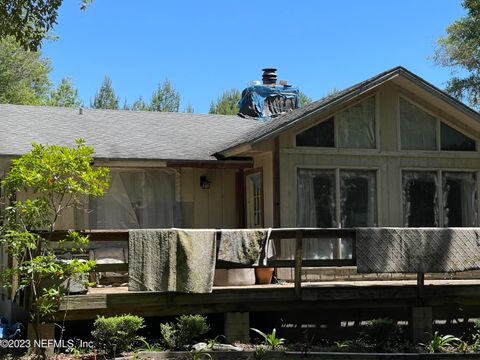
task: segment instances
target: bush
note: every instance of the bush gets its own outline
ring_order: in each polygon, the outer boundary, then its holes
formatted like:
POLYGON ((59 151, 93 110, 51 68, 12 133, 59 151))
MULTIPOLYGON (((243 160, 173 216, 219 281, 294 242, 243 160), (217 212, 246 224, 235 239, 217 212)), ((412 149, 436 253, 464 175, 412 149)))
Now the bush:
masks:
POLYGON ((174 349, 183 349, 191 345, 193 340, 207 333, 210 329, 206 321, 206 317, 199 315, 183 315, 176 319, 176 324, 168 323, 160 324, 160 330, 165 346, 171 350, 174 349))
POLYGON ((402 342, 403 338, 402 331, 396 321, 386 318, 378 319, 370 320, 367 325, 364 335, 364 340, 370 345, 377 351, 391 351, 395 348, 402 342))
POLYGON ((95 344, 100 354, 110 356, 129 350, 133 344, 137 339, 137 331, 144 327, 144 319, 141 317, 126 314, 121 316, 109 317, 105 317, 101 316, 97 318, 94 324, 94 330, 92 331, 92 335, 95 340, 95 344))

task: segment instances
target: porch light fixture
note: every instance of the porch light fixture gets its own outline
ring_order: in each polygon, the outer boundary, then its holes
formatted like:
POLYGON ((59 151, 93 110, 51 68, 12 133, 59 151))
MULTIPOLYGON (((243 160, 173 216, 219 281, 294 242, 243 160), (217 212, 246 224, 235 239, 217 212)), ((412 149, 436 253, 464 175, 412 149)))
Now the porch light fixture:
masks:
POLYGON ((200 187, 203 189, 210 189, 211 183, 212 182, 207 179, 207 176, 200 176, 200 187))

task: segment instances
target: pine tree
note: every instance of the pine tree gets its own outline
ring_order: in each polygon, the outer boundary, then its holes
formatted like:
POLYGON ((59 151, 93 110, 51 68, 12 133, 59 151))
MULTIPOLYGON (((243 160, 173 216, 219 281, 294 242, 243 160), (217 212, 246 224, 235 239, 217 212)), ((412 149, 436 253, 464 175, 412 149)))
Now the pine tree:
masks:
POLYGON ((212 114, 235 115, 239 113, 238 102, 241 97, 240 91, 236 89, 231 89, 223 92, 222 96, 218 98, 216 102, 212 101, 210 106, 209 113, 212 114))
POLYGON ((99 90, 96 94, 94 99, 90 106, 96 109, 119 109, 119 99, 114 90, 112 86, 111 79, 106 75, 99 90))
POLYGON ((151 101, 149 106, 151 111, 168 112, 178 112, 180 105, 180 96, 177 90, 172 86, 171 82, 166 78, 162 84, 159 83, 157 90, 153 93, 151 101))
POLYGON ((51 90, 48 101, 47 100, 47 105, 51 106, 68 107, 79 107, 83 105, 81 100, 78 95, 78 90, 74 86, 73 80, 68 77, 62 79, 60 83, 56 88, 51 90))

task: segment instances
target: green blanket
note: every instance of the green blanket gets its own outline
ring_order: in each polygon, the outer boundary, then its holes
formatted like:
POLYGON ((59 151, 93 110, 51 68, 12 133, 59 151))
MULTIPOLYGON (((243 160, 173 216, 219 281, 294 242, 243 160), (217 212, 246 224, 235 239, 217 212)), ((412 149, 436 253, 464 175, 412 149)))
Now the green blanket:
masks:
POLYGON ((168 229, 135 229, 129 231, 129 291, 149 291, 195 293, 208 293, 212 291, 215 264, 216 247, 214 230, 190 230, 168 229))

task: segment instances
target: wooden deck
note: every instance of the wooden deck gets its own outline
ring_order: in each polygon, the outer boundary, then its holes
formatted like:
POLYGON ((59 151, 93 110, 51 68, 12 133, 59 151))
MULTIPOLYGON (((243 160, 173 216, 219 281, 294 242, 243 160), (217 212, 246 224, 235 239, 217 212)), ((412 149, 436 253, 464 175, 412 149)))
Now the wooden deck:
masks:
POLYGON ((264 312, 275 311, 309 311, 326 310, 345 311, 349 309, 368 309, 409 308, 417 306, 429 306, 439 309, 437 313, 453 313, 460 310, 470 309, 470 316, 480 316, 480 280, 426 280, 421 293, 415 280, 407 280, 389 281, 374 281, 303 282, 300 294, 296 293, 294 284, 215 287, 210 294, 189 294, 129 291, 126 287, 91 288, 87 294, 69 296, 64 299, 56 318, 62 319, 67 309, 66 320, 94 319, 99 315, 112 315, 126 312, 144 316, 169 316, 187 313, 264 312))

